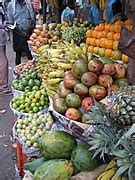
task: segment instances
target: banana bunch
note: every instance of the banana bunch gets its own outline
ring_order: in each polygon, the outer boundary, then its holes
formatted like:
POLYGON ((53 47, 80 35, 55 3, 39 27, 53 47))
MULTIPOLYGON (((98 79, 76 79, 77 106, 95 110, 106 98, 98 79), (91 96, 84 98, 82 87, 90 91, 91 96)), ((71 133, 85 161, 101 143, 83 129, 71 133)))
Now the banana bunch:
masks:
POLYGON ((99 3, 98 4, 101 11, 104 11, 106 6, 106 0, 99 0, 99 3))
POLYGON ((38 56, 39 57, 37 62, 36 69, 39 75, 42 79, 46 88, 47 92, 48 92, 49 96, 51 96, 55 94, 58 88, 59 83, 63 80, 65 72, 72 69, 73 64, 79 59, 82 59, 87 62, 88 61, 87 56, 87 48, 86 44, 83 43, 78 46, 73 43, 61 42, 60 40, 59 42, 55 42, 49 47, 45 46, 45 48, 42 47, 38 56))
POLYGON ((112 160, 108 165, 105 170, 97 179, 98 180, 128 180, 128 178, 124 176, 118 176, 116 175, 117 169, 117 165, 116 161, 112 160))

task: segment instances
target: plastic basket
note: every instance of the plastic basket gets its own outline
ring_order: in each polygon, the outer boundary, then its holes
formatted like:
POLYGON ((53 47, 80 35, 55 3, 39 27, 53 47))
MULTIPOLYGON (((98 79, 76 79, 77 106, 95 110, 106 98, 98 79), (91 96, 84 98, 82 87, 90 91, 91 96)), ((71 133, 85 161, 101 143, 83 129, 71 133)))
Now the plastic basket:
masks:
MULTIPOLYGON (((11 101, 10 104, 10 108, 15 116, 17 117, 24 116, 28 116, 30 114, 28 113, 23 113, 18 111, 13 108, 12 109, 11 101)), ((45 113, 49 112, 49 108, 50 107, 46 108, 38 112, 39 113, 43 113, 41 112, 45 113)), ((33 114, 34 114, 34 113, 33 112, 33 114)))
POLYGON ((25 92, 17 90, 12 87, 11 86, 12 92, 14 97, 17 97, 23 94, 25 92))

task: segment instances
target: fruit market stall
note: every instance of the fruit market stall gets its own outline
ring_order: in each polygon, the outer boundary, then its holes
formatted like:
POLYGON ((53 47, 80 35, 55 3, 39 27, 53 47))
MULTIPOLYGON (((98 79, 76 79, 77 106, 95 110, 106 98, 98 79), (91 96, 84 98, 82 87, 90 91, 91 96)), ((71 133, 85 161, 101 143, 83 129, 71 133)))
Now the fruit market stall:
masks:
POLYGON ((135 86, 129 86, 126 76, 128 57, 123 54, 118 50, 119 34, 121 27, 125 26, 131 29, 132 23, 129 19, 125 22, 117 21, 113 24, 105 23, 101 23, 99 26, 93 27, 87 21, 83 22, 76 18, 73 24, 64 23, 62 24, 51 23, 36 27, 28 42, 35 59, 25 64, 18 65, 15 69, 15 79, 12 83, 12 88, 14 97, 11 101, 10 106, 16 118, 16 121, 12 130, 13 134, 13 138, 17 144, 18 166, 20 175, 23 175, 26 170, 30 172, 31 176, 34 180, 57 179, 76 179, 79 177, 90 180, 91 178, 100 180, 115 179, 129 179, 133 178, 135 168, 134 159, 134 154, 135 110, 134 96, 135 86))

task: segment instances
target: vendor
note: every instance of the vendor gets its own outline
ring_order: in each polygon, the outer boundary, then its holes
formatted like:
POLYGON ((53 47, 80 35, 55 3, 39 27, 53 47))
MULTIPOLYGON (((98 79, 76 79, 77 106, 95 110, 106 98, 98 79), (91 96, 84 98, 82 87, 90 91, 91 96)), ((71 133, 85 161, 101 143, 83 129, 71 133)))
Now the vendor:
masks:
POLYGON ((100 23, 100 11, 98 7, 98 5, 99 4, 95 3, 96 2, 92 0, 90 1, 89 10, 88 18, 89 22, 90 22, 94 25, 99 25, 100 23))
POLYGON ((75 1, 73 0, 69 0, 67 6, 63 11, 61 17, 61 22, 66 22, 71 23, 74 19, 75 14, 74 10, 75 6, 75 1))
POLYGON ((130 18, 130 22, 132 19, 132 30, 130 31, 129 32, 127 28, 122 28, 121 33, 119 45, 119 48, 122 52, 123 53, 127 55, 128 56, 129 56, 128 66, 127 73, 127 77, 130 85, 135 85, 135 1, 133 0, 126 0, 125 7, 126 16, 127 16, 129 20, 130 18))

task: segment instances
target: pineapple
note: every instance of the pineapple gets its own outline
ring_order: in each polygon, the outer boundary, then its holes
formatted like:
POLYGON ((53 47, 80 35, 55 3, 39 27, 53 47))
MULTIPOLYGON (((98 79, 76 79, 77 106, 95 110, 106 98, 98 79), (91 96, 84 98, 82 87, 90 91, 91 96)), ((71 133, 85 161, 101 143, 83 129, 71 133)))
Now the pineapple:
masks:
POLYGON ((109 99, 111 106, 110 110, 109 108, 110 113, 110 117, 116 121, 118 123, 122 125, 133 125, 131 124, 135 123, 135 86, 126 86, 121 88, 120 89, 120 90, 110 96, 109 99))
POLYGON ((115 146, 118 140, 121 138, 122 134, 122 130, 119 130, 120 128, 116 122, 112 120, 109 116, 108 110, 104 107, 104 105, 98 102, 96 102, 94 106, 93 105, 89 114, 91 118, 90 121, 91 121, 95 124, 93 124, 94 130, 91 135, 89 139, 88 144, 92 147, 89 149, 95 151, 94 157, 98 154, 100 154, 100 158, 104 159, 105 154, 110 154, 112 150, 115 146))
POLYGON ((124 133, 124 134, 117 143, 113 151, 112 150, 112 155, 116 157, 115 158, 117 163, 118 168, 117 175, 120 175, 124 173, 128 174, 128 176, 130 180, 134 180, 135 178, 135 124, 133 124, 131 128, 129 128, 127 132, 124 133))

